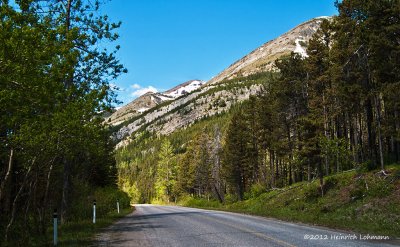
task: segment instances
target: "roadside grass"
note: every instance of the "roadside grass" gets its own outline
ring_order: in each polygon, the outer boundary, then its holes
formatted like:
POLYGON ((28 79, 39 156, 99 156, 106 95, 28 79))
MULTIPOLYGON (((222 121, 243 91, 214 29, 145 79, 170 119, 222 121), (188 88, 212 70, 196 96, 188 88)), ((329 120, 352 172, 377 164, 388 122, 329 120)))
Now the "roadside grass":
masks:
MULTIPOLYGON (((58 246, 91 246, 93 243, 95 234, 101 231, 101 229, 110 225, 118 219, 130 213, 133 209, 130 205, 130 198, 126 193, 114 187, 105 187, 103 188, 97 188, 94 192, 86 191, 86 192, 76 196, 76 202, 71 209, 71 217, 69 221, 64 224, 60 225, 58 230, 59 234, 59 242, 58 246), (96 201, 96 223, 93 225, 92 218, 92 207, 94 198, 96 201), (119 199, 120 210, 120 214, 117 213, 116 203, 119 199)), ((51 226, 48 230, 47 234, 52 244, 52 237, 53 229, 51 226)), ((83 185, 78 188, 82 191, 80 192, 87 190, 83 185)))
MULTIPOLYGON (((58 246, 70 246, 74 247, 89 246, 94 246, 95 239, 94 238, 96 234, 101 232, 101 230, 115 222, 117 220, 125 216, 133 211, 134 207, 120 209, 120 215, 115 211, 107 213, 96 219, 96 223, 94 225, 91 219, 72 220, 62 225, 58 226, 58 246)), ((49 227, 47 230, 45 235, 40 235, 28 234, 31 236, 21 236, 19 241, 16 240, 8 243, 0 243, 0 246, 30 246, 34 247, 53 246, 53 227, 49 227)))
MULTIPOLYGON (((115 222, 117 220, 125 216, 133 211, 133 208, 126 208, 120 210, 120 215, 116 212, 111 212, 100 218, 96 219, 96 223, 93 224, 92 220, 82 220, 69 222, 59 227, 58 231, 59 233, 59 242, 58 246, 94 246, 93 244, 95 235, 101 231, 101 230, 115 222)), ((49 229, 48 235, 52 236, 53 229, 49 229)))
POLYGON ((291 186, 266 192, 243 201, 222 204, 217 201, 186 197, 181 200, 179 204, 185 206, 229 211, 275 218, 287 221, 299 222, 364 233, 383 235, 395 237, 400 237, 400 165, 392 165, 386 167, 387 175, 381 173, 377 170, 369 172, 360 172, 355 170, 325 177, 325 195, 321 195, 318 181, 296 183, 291 186))
MULTIPOLYGON (((132 212, 134 208, 130 206, 130 199, 128 195, 114 186, 108 187, 99 187, 94 189, 86 184, 76 184, 74 194, 74 202, 70 208, 68 220, 63 224, 58 224, 58 246, 94 246, 94 240, 95 234, 99 233, 104 228, 110 225, 118 219, 132 212), (94 199, 96 199, 96 223, 93 224, 92 219, 93 209, 92 207, 94 199), (117 212, 117 200, 119 201, 120 213, 117 212)), ((21 228, 23 217, 17 217, 17 221, 12 229, 8 242, 0 242, 0 246, 31 246, 36 247, 49 246, 53 246, 53 215, 49 213, 45 217, 46 225, 46 230, 42 235, 35 227, 32 221, 32 227, 27 230, 21 228)))

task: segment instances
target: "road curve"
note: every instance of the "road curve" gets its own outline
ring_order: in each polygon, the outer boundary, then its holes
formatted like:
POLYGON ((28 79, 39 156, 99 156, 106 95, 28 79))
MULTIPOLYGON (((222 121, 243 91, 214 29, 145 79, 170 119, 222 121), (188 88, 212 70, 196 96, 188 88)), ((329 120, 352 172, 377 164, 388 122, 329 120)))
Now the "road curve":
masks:
POLYGON ((374 242, 359 239, 369 237, 365 235, 355 234, 355 235, 322 228, 290 223, 259 217, 226 212, 215 211, 173 206, 143 205, 135 205, 136 209, 133 213, 125 217, 106 229, 96 237, 96 246, 120 246, 161 247, 168 246, 172 247, 179 246, 185 247, 192 246, 215 246, 219 247, 232 246, 280 246, 289 247, 300 246, 329 246, 333 247, 340 246, 392 246, 388 241, 374 242), (357 238, 352 240, 349 238, 357 238))

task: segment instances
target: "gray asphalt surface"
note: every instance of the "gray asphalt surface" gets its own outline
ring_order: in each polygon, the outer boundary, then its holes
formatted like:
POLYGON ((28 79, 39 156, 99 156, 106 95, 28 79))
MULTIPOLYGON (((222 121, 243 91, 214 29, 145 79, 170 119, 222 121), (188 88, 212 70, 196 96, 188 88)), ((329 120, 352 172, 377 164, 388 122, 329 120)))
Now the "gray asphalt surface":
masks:
POLYGON ((374 241, 360 240, 360 238, 367 238, 367 235, 351 234, 323 228, 284 222, 255 216, 251 216, 233 213, 172 206, 143 205, 135 205, 136 209, 133 213, 115 223, 97 236, 96 246, 120 246, 161 247, 168 246, 172 247, 179 246, 185 247, 198 246, 236 246, 283 246, 287 247, 300 246, 333 246, 394 246, 397 242, 387 241, 374 241), (351 237, 357 239, 342 239, 351 237))

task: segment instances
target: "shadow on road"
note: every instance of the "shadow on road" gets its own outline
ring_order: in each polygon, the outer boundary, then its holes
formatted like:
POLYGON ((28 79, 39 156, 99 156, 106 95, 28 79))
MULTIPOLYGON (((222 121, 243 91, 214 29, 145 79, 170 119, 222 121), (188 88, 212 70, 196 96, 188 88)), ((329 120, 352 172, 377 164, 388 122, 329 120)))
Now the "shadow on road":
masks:
MULTIPOLYGON (((139 232, 146 231, 149 229, 155 229, 166 228, 171 227, 166 225, 160 224, 162 218, 177 216, 188 217, 192 217, 190 216, 209 214, 206 212, 188 211, 186 212, 167 212, 163 213, 147 214, 143 212, 139 215, 135 212, 125 217, 117 222, 111 226, 102 230, 100 234, 97 235, 95 241, 94 246, 126 246, 126 244, 134 242, 140 242, 142 246, 146 247, 146 239, 140 238, 141 235, 134 234, 135 232, 139 232)), ((148 244, 150 245, 150 241, 148 244)))

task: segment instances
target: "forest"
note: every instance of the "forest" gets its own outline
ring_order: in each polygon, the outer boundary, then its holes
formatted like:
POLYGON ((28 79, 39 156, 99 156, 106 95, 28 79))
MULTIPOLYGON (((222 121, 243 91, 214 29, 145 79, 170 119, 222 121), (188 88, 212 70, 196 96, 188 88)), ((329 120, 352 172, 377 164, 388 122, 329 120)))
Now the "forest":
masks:
MULTIPOLYGON (((111 23, 107 16, 98 14, 99 2, 78 0, 44 1, 18 0, 20 1, 0 1, 0 209, 0 245, 18 246, 28 243, 33 244, 34 238, 46 237, 47 230, 52 225, 53 211, 57 211, 61 224, 91 217, 91 205, 93 200, 97 199, 100 205, 107 200, 112 200, 112 204, 107 207, 114 207, 114 200, 127 198, 123 207, 129 206, 129 198, 116 187, 116 169, 114 156, 114 146, 110 137, 110 133, 103 123, 102 112, 110 110, 112 104, 116 102, 115 93, 110 86, 110 82, 126 70, 116 57, 118 46, 113 50, 107 52, 101 44, 115 42, 119 36, 116 32, 121 23, 111 23)), ((109 208, 99 206, 98 216, 105 214, 109 208)))
MULTIPOLYGON (((345 0, 336 2, 338 15, 323 21, 319 29, 308 43, 306 58, 294 53, 275 61, 276 76, 265 76, 263 80, 263 90, 259 95, 250 97, 248 101, 236 105, 223 114, 207 118, 165 137, 144 131, 137 133, 131 145, 117 150, 118 185, 138 202, 171 202, 178 201, 188 196, 218 200, 224 202, 243 200, 260 191, 284 187, 300 181, 319 181, 319 192, 322 197, 326 189, 324 177, 352 169, 363 171, 379 169, 383 175, 387 164, 399 163, 400 155, 400 1, 345 0)), ((228 86, 231 81, 224 81, 228 86)))

